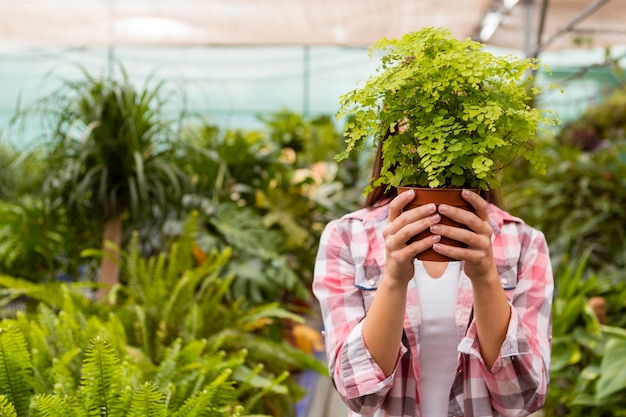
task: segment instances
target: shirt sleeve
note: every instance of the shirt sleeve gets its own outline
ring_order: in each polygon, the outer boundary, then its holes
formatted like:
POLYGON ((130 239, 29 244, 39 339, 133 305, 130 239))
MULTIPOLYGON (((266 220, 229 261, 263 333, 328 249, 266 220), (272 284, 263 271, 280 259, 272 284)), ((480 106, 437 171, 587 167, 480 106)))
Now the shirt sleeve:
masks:
MULTIPOLYGON (((526 229, 520 236, 520 256, 515 266, 516 272, 516 285, 512 288, 504 287, 511 307, 511 316, 507 332, 498 357, 491 368, 487 367, 480 354, 475 321, 470 324, 466 336, 459 345, 459 351, 469 355, 468 375, 470 386, 473 378, 482 379, 486 385, 492 407, 503 415, 528 415, 542 406, 546 398, 549 380, 549 372, 551 345, 551 312, 554 287, 552 269, 547 244, 542 233, 525 225, 526 229)), ((511 244, 510 237, 505 236, 507 244, 511 244)))
MULTIPOLYGON (((362 334, 362 322, 366 312, 362 289, 355 286, 355 271, 364 261, 368 245, 367 235, 361 221, 352 219, 342 219, 329 223, 322 234, 315 264, 313 292, 320 304, 324 327, 326 351, 330 376, 340 396, 351 409, 362 414, 370 414, 380 407, 391 387, 395 372, 386 377, 367 349, 362 334)), ((396 366, 407 349, 402 345, 396 366)))

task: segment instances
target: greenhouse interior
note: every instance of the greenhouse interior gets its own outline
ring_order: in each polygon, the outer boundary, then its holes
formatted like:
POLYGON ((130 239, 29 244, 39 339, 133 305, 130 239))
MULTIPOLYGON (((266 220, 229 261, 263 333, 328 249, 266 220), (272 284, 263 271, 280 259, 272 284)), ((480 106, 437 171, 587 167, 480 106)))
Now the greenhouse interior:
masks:
MULTIPOLYGON (((478 300, 474 238, 485 238, 472 223, 447 232, 466 240, 461 249, 446 247, 448 264, 461 264, 459 276, 474 285, 472 313, 459 340, 459 360, 470 368, 476 356, 485 373, 486 409, 473 408, 469 380, 458 377, 460 391, 439 415, 626 416, 626 179, 626 3, 622 0, 340 0, 80 0, 0 0, 0 416, 235 416, 312 417, 428 415, 429 401, 420 399, 420 354, 407 338, 415 330, 408 300, 402 338, 393 377, 368 350, 369 366, 349 363, 356 343, 375 349, 368 332, 383 301, 381 279, 394 280, 393 226, 410 211, 394 212, 405 164, 426 152, 426 140, 435 137, 428 162, 412 172, 437 172, 409 184, 435 189, 452 171, 452 188, 480 188, 480 201, 472 205, 471 221, 489 226, 490 245, 481 253, 498 272, 512 324, 520 322, 518 331, 503 330, 536 356, 500 352, 496 359, 505 372, 491 372, 484 348, 464 354, 461 346, 472 337, 488 339, 478 300), (492 216, 495 204, 509 224, 519 224, 545 245, 545 254, 533 247, 498 247, 500 229, 492 216), (461 137, 483 156, 455 165, 461 137), (400 412, 391 405, 399 387, 418 383, 400 412), (395 137, 403 140, 401 161, 381 162, 395 137), (449 81, 456 89, 467 78, 473 87, 437 100, 449 81), (379 240, 359 256, 367 231, 377 230, 379 240), (443 47, 460 49, 440 71, 432 69, 445 58, 443 47), (443 34, 448 38, 421 50, 409 42, 429 42, 443 34), (428 103, 418 103, 418 92, 433 87, 428 103), (476 170, 480 186, 473 186, 464 170, 476 170), (522 98, 523 106, 509 104, 509 91, 522 98), (476 94, 493 91, 494 107, 476 94), (378 392, 357 386, 376 379, 378 392), (389 205, 383 219, 367 215, 389 205), (476 49, 485 53, 483 61, 470 61, 476 49), (508 370, 527 373, 505 381, 508 370), (364 227, 347 223, 365 215, 364 227), (543 304, 534 299, 543 283, 543 304), (475 136, 483 134, 490 140, 485 146, 475 136), (518 286, 506 286, 512 273, 518 286)), ((393 326, 381 325, 374 333, 385 339, 393 326)), ((431 265, 412 256, 405 263, 431 265)), ((403 239, 402 249, 418 247, 403 239)), ((407 291, 420 285, 415 277, 407 291)))

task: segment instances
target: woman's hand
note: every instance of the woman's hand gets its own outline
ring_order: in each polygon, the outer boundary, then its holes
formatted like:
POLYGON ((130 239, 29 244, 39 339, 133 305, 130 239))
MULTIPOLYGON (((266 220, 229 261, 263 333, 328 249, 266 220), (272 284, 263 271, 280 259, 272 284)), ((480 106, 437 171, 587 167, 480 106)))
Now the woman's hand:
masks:
POLYGON ((443 204, 438 207, 438 213, 468 227, 468 229, 440 224, 430 226, 431 233, 447 237, 451 239, 465 243, 467 247, 455 247, 437 243, 432 248, 437 252, 452 258, 465 261, 465 272, 474 284, 479 284, 485 280, 493 280, 494 274, 497 278, 497 271, 493 257, 491 240, 492 232, 488 214, 488 203, 477 194, 468 190, 462 190, 462 197, 474 207, 475 213, 455 207, 443 204))
POLYGON ((419 253, 432 247, 434 243, 439 242, 440 238, 439 233, 406 245, 409 240, 418 234, 439 223, 441 217, 437 212, 436 204, 426 204, 406 211, 402 209, 415 198, 412 190, 400 194, 390 203, 388 221, 383 233, 386 249, 386 273, 392 280, 402 283, 407 283, 414 277, 414 257, 419 253))
POLYGON ((488 203, 475 193, 464 189, 461 196, 475 208, 475 213, 447 205, 440 205, 438 211, 443 215, 468 227, 468 229, 440 224, 431 226, 431 232, 468 244, 466 248, 460 248, 438 243, 432 246, 434 250, 449 257, 465 261, 464 271, 472 282, 474 313, 481 355, 487 367, 491 368, 499 356, 506 334, 511 314, 511 309, 501 284, 495 262, 493 257, 491 240, 492 232, 488 214, 488 203))

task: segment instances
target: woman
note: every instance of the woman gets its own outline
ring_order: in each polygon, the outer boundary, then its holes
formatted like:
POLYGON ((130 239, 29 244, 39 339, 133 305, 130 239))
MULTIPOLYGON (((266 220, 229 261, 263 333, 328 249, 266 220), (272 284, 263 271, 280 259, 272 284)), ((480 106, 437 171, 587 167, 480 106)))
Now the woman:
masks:
MULTIPOLYGON (((412 191, 397 195, 396 189, 375 188, 367 197, 365 208, 328 223, 322 236, 316 261, 313 291, 321 306, 330 376, 339 394, 351 410, 350 416, 400 417, 481 416, 526 416, 543 405, 548 388, 553 280, 548 250, 543 234, 489 202, 473 192, 463 191, 462 196, 476 209, 474 213, 450 206, 430 204, 404 211, 404 207, 412 198, 412 191), (458 262, 420 262, 414 256, 430 247, 458 262), (441 214, 466 225, 468 229, 440 225, 441 214), (442 236, 467 243, 464 249, 439 243, 442 236), (429 228, 433 236, 407 244, 410 238, 429 228)), ((373 178, 380 174, 380 146, 373 178)))

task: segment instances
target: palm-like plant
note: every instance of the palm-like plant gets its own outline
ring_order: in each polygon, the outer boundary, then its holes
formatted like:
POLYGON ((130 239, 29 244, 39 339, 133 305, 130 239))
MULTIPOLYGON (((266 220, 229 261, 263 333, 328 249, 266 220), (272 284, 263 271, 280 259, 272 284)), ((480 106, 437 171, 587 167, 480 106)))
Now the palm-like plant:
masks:
POLYGON ((102 298, 119 279, 119 248, 122 243, 123 218, 138 218, 148 211, 152 217, 164 217, 168 203, 178 200, 186 182, 185 177, 172 161, 171 156, 175 134, 172 129, 173 124, 164 117, 167 100, 161 94, 163 82, 150 89, 146 84, 140 91, 132 85, 122 69, 122 81, 95 78, 85 73, 85 80, 65 82, 58 91, 43 100, 52 116, 49 156, 50 174, 44 187, 47 193, 64 202, 71 220, 85 222, 103 227, 103 249, 99 280, 102 285, 97 297, 102 298))

